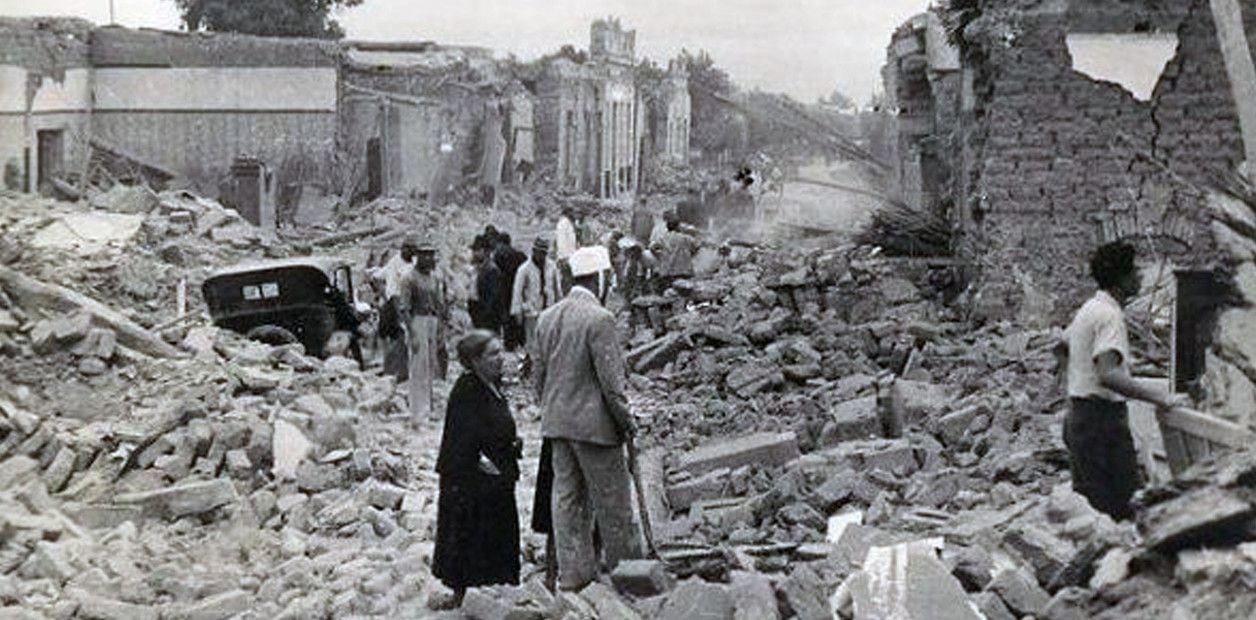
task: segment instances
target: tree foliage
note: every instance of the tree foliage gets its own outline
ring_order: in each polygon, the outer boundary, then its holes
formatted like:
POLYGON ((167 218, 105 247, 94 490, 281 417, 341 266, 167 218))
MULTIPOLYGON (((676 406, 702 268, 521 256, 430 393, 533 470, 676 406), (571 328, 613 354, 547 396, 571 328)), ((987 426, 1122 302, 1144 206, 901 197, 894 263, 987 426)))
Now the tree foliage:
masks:
POLYGON ((184 24, 189 31, 203 30, 240 33, 267 36, 291 36, 335 39, 344 37, 344 31, 331 15, 334 10, 360 5, 365 0, 172 0, 180 11, 184 24))
POLYGON ((683 49, 678 60, 688 73, 688 82, 691 101, 691 142, 706 152, 715 152, 727 149, 736 150, 740 143, 744 142, 745 122, 731 107, 728 100, 736 93, 736 88, 727 72, 717 66, 709 53, 704 50, 694 53, 683 49))

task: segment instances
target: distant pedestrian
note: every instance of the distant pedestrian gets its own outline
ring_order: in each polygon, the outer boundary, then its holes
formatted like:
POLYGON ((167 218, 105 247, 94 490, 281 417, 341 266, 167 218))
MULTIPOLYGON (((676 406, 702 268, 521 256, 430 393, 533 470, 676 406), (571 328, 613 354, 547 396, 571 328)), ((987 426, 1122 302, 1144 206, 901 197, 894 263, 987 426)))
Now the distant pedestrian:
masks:
POLYGON ((1130 374, 1131 354, 1123 306, 1140 291, 1140 278, 1135 262, 1135 248, 1127 243, 1117 242, 1098 247, 1090 261, 1090 270, 1099 290, 1077 312, 1067 329, 1059 351, 1064 354, 1070 410, 1064 426, 1064 440, 1068 448, 1073 489, 1087 498, 1092 506, 1117 520, 1129 519, 1134 515, 1129 501, 1142 482, 1128 420, 1127 397, 1148 402, 1163 410, 1185 404, 1187 399, 1140 384, 1130 374))
POLYGON ((606 567, 612 568, 621 560, 642 557, 642 538, 632 514, 631 483, 623 444, 637 432, 624 390, 625 362, 613 315, 599 303, 600 279, 611 268, 604 247, 589 247, 575 252, 570 259, 574 286, 564 299, 541 314, 537 328, 536 363, 537 387, 542 407, 542 434, 551 444, 553 476, 552 520, 558 564, 558 588, 577 592, 597 577, 598 566, 593 539, 595 521, 604 546, 606 567))
POLYGON ((488 247, 473 248, 473 259, 476 266, 475 283, 473 289, 474 293, 468 301, 468 311, 474 327, 497 333, 501 332, 501 291, 504 275, 493 258, 493 254, 488 247))
POLYGON ((431 243, 415 240, 415 267, 402 281, 398 307, 406 326, 409 345, 409 371, 408 376, 409 400, 413 421, 417 423, 432 414, 432 383, 435 378, 445 379, 447 360, 444 337, 449 318, 447 291, 444 279, 434 271, 436 266, 436 249, 431 243))
POLYGON ((678 280, 694 277, 693 256, 697 251, 698 245, 695 238, 680 228, 680 221, 675 211, 668 211, 665 215, 666 231, 655 245, 655 253, 658 260, 656 271, 656 293, 662 295, 678 280))
POLYGON ((519 268, 528 261, 528 255, 515 248, 510 234, 503 232, 496 237, 498 242, 493 253, 493 258, 502 275, 499 285, 498 305, 497 309, 504 345, 507 351, 513 351, 524 342, 524 328, 520 322, 516 320, 511 311, 515 278, 519 268))
POLYGON ((559 270, 555 263, 548 258, 548 244, 543 238, 537 238, 533 244, 531 259, 518 267, 515 278, 510 305, 510 314, 523 328, 524 334, 523 339, 526 344, 525 376, 531 368, 535 350, 537 321, 541 312, 559 301, 561 287, 559 270))
POLYGON ((464 370, 450 392, 436 470, 440 477, 435 545, 432 564, 432 573, 455 592, 454 608, 461 604, 466 588, 498 584, 518 584, 520 570, 518 513, 515 501, 515 484, 518 479, 521 444, 502 386, 502 348, 499 339, 489 331, 476 330, 462 338, 457 345, 458 358, 464 370))
POLYGON ((571 275, 568 261, 571 255, 580 247, 574 222, 575 212, 574 208, 566 205, 562 210, 562 214, 555 226, 555 247, 554 258, 560 271, 563 295, 571 287, 571 275))

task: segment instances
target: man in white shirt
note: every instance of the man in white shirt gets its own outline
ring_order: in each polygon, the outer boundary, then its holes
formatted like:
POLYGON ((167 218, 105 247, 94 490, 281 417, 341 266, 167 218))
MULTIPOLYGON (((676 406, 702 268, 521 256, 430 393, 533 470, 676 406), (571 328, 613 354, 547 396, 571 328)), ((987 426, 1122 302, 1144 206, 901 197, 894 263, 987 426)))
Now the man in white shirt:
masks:
POLYGON ((579 248, 579 241, 577 237, 574 222, 575 211, 571 206, 565 206, 562 211, 562 215, 556 224, 555 235, 555 258, 562 277, 562 291, 565 295, 571 284, 571 277, 568 263, 569 257, 579 248))
POLYGON ((1064 440, 1069 450, 1073 489, 1088 499, 1092 506, 1117 520, 1128 519, 1133 516, 1130 500, 1141 484, 1136 454, 1128 423, 1127 397, 1149 402, 1163 410, 1185 404, 1185 399, 1139 383, 1130 374, 1130 350, 1123 306, 1140 291, 1140 278, 1135 263, 1135 249, 1127 243, 1117 242, 1098 247, 1090 261, 1090 271, 1100 290, 1078 310, 1066 331, 1061 348, 1067 346, 1066 379, 1071 408, 1064 425, 1064 440))
POLYGON ((538 237, 533 244, 531 259, 520 265, 516 272, 510 305, 510 314, 523 326, 525 347, 528 357, 525 361, 525 370, 529 368, 535 343, 535 331, 538 317, 543 310, 559 301, 561 289, 559 269, 552 260, 548 259, 548 241, 538 237))

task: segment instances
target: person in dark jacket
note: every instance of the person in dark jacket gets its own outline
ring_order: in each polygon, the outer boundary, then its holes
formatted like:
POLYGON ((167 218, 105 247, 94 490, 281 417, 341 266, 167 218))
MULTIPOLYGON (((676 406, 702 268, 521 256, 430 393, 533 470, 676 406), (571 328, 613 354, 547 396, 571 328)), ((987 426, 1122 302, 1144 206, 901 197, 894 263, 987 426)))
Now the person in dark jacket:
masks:
POLYGON ((475 247, 472 253, 477 266, 475 288, 476 295, 468 303, 469 314, 475 328, 489 331, 500 334, 502 326, 501 317, 501 293, 504 275, 493 258, 493 253, 486 247, 475 247))
POLYGON ((496 584, 518 584, 520 571, 518 514, 513 490, 519 475, 518 462, 521 455, 521 442, 501 387, 502 365, 502 346, 496 335, 484 330, 476 330, 461 339, 457 346, 458 359, 466 369, 451 389, 436 470, 440 476, 435 550, 433 558, 433 574, 454 591, 454 606, 460 606, 466 588, 496 584))
POLYGON ((502 275, 501 286, 497 299, 501 305, 497 308, 506 351, 514 351, 520 344, 524 344, 524 326, 513 318, 510 313, 511 299, 514 287, 514 281, 519 267, 528 260, 528 256, 514 247, 510 234, 502 232, 498 234, 493 258, 502 275))

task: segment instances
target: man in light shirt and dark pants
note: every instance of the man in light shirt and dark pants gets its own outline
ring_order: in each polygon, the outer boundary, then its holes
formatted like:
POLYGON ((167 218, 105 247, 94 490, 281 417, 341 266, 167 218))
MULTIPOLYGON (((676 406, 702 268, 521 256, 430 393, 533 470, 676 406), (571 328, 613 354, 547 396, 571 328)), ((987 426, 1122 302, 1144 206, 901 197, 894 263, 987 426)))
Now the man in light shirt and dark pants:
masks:
POLYGON ((1090 271, 1100 290, 1078 310, 1066 331, 1060 352, 1066 347, 1067 390, 1071 407, 1064 426, 1064 440, 1069 450, 1073 489, 1087 498, 1092 506, 1117 520, 1130 519, 1133 515, 1130 500, 1141 484, 1136 453, 1128 422, 1127 398, 1145 401, 1164 409, 1186 404, 1184 398, 1139 383, 1130 374, 1130 350, 1123 306, 1139 292, 1141 283, 1135 263, 1135 248, 1125 242, 1113 242, 1097 248, 1090 261, 1090 271))

